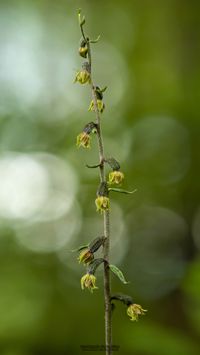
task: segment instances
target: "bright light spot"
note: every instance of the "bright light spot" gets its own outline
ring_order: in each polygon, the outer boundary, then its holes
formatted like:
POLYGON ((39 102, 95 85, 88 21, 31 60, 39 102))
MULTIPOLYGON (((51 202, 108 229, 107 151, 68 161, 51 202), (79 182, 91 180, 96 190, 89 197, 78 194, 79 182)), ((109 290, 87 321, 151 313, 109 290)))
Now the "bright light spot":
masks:
POLYGON ((21 220, 31 219, 35 221, 54 220, 59 218, 70 210, 73 204, 77 189, 77 178, 71 166, 66 162, 52 155, 39 153, 27 155, 25 154, 12 154, 8 153, 0 158, 0 217, 11 219, 23 219, 21 220))
POLYGON ((57 28, 56 22, 59 18, 55 16, 55 23, 52 24, 42 20, 41 15, 36 7, 32 4, 31 8, 27 7, 14 9, 8 6, 3 9, 0 14, 0 29, 6 39, 0 42, 0 52, 1 50, 0 63, 1 69, 0 73, 1 91, 2 89, 1 100, 2 103, 1 108, 2 113, 11 112, 13 103, 16 113, 16 107, 27 109, 38 108, 41 112, 46 113, 45 117, 48 117, 48 121, 51 120, 66 119, 66 114, 74 110, 67 96, 70 95, 73 83, 74 54, 70 46, 73 40, 71 28, 75 24, 69 19, 66 20, 66 27, 64 27, 64 22, 59 24, 63 29, 63 36, 66 40, 62 42, 60 37, 56 37, 54 32, 51 37, 52 26, 57 28))
POLYGON ((41 153, 33 154, 34 159, 36 159, 43 166, 44 166, 48 174, 49 180, 48 189, 48 196, 46 200, 37 214, 35 214, 34 219, 35 221, 52 220, 57 219, 61 217, 65 214, 69 212, 74 202, 78 187, 78 179, 76 174, 72 166, 68 162, 61 159, 53 155, 49 154, 41 153))
POLYGON ((28 249, 37 252, 54 252, 59 250, 63 248, 67 248, 72 238, 77 234, 78 234, 80 229, 82 220, 80 207, 76 202, 67 214, 56 220, 38 223, 31 222, 16 229, 16 237, 19 243, 28 249))
POLYGON ((46 201, 48 190, 48 175, 43 166, 30 157, 24 154, 14 155, 6 155, 0 159, 0 217, 15 219, 20 218, 28 218, 37 212, 39 207, 46 201))

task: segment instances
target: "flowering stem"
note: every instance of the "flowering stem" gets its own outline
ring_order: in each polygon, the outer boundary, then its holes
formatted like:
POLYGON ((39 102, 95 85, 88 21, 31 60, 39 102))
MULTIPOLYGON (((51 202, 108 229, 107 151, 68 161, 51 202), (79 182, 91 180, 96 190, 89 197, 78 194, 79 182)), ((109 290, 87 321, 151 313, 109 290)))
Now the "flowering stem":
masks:
MULTIPOLYGON (((104 264, 104 291, 105 313, 105 335, 106 355, 112 355, 112 333, 111 310, 111 304, 110 300, 111 296, 110 275, 109 264, 109 258, 110 242, 109 238, 110 234, 110 218, 109 209, 104 212, 104 232, 105 240, 103 246, 103 257, 106 262, 104 264)), ((100 162, 99 164, 100 182, 106 182, 105 170, 104 165, 105 164, 104 151, 103 139, 102 135, 100 114, 98 108, 97 101, 97 97, 94 84, 92 78, 92 63, 90 43, 89 39, 85 37, 84 31, 81 25, 81 30, 83 37, 87 41, 88 55, 88 59, 90 70, 91 87, 92 93, 92 97, 94 104, 94 110, 96 118, 97 130, 97 138, 98 142, 99 158, 100 162)))

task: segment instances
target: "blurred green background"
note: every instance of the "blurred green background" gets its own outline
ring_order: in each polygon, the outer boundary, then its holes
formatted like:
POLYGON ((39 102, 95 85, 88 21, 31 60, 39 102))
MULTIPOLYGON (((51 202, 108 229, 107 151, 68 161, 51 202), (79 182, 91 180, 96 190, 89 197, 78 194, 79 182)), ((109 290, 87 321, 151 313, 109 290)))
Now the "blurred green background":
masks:
POLYGON ((126 177, 124 189, 138 189, 134 195, 128 196, 113 193, 111 207, 111 261, 122 269, 131 284, 123 285, 112 275, 112 292, 122 292, 132 295, 135 302, 141 304, 149 312, 137 323, 129 322, 124 305, 118 304, 113 316, 113 343, 119 346, 118 355, 196 355, 200 353, 200 202, 199 133, 200 91, 199 87, 200 71, 199 25, 200 2, 193 0, 74 1, 66 0, 1 0, 0 7, 0 187, 0 355, 48 355, 82 354, 81 345, 104 345, 103 287, 101 269, 97 274, 98 290, 93 295, 80 289, 80 278, 85 272, 83 267, 77 263, 76 256, 71 250, 102 234, 102 217, 95 212, 94 200, 98 183, 98 170, 85 168, 85 164, 95 164, 98 160, 97 144, 94 136, 91 151, 77 150, 75 144, 76 138, 86 123, 94 119, 93 113, 87 111, 91 98, 90 87, 71 83, 82 61, 77 52, 80 36, 76 12, 80 6, 87 18, 86 29, 88 34, 95 39, 101 33, 101 41, 92 47, 95 83, 109 88, 104 95, 106 108, 102 118, 106 154, 119 160, 126 177))

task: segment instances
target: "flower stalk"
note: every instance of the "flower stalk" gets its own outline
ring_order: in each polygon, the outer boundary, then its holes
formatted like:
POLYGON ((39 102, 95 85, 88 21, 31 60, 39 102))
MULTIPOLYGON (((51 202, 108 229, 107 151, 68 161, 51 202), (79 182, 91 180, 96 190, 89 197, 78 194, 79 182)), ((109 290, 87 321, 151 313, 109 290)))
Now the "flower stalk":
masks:
POLYGON ((81 17, 80 9, 78 15, 80 29, 82 36, 79 47, 79 55, 86 60, 82 65, 82 69, 76 73, 75 82, 82 84, 86 84, 90 85, 92 99, 88 110, 93 112, 95 116, 95 122, 90 122, 84 127, 82 131, 77 137, 77 147, 90 148, 91 134, 95 133, 97 138, 98 146, 99 163, 91 166, 85 165, 89 168, 98 168, 100 184, 97 190, 97 194, 95 202, 97 210, 103 215, 103 237, 97 237, 87 245, 79 248, 80 253, 77 260, 87 266, 87 272, 81 279, 81 289, 87 288, 92 292, 97 289, 95 271, 103 263, 104 281, 105 329, 105 343, 106 355, 112 355, 112 312, 114 305, 111 301, 115 300, 119 300, 128 306, 127 313, 131 320, 138 320, 139 316, 143 315, 146 311, 139 305, 132 302, 132 297, 120 294, 111 296, 110 272, 113 272, 120 280, 124 284, 128 283, 120 269, 117 266, 110 264, 110 199, 109 194, 113 191, 127 194, 131 194, 136 191, 128 191, 120 188, 110 187, 110 185, 121 185, 124 179, 124 173, 120 171, 120 165, 117 160, 111 157, 106 159, 104 153, 104 147, 101 123, 101 115, 105 109, 105 105, 103 101, 103 94, 107 87, 102 89, 94 84, 93 79, 91 47, 91 43, 97 43, 100 37, 95 40, 91 40, 86 36, 84 31, 85 17, 81 17), (102 246, 103 251, 101 258, 95 258, 95 252, 102 246), (105 166, 106 162, 112 170, 109 174, 108 182, 106 176, 105 166))
MULTIPOLYGON (((85 20, 83 17, 81 20, 81 15, 79 11, 79 23, 81 32, 83 39, 82 39, 84 46, 84 55, 87 51, 88 62, 87 69, 87 73, 89 73, 89 77, 88 79, 87 74, 83 73, 78 75, 78 80, 76 75, 76 81, 83 83, 87 82, 91 85, 92 100, 90 106, 90 110, 94 111, 96 120, 96 134, 98 143, 99 161, 99 169, 100 183, 106 183, 104 149, 103 139, 101 125, 101 119, 100 115, 103 111, 105 106, 102 100, 103 96, 102 92, 106 89, 101 90, 93 84, 92 62, 91 49, 90 43, 94 42, 96 41, 90 41, 88 37, 86 37, 83 26, 84 26, 85 20)), ((111 304, 110 299, 111 295, 110 278, 109 261, 110 239, 110 223, 109 202, 109 198, 106 196, 97 196, 96 203, 97 209, 103 212, 104 226, 104 238, 105 238, 103 246, 103 259, 107 262, 104 262, 104 293, 105 315, 105 337, 106 355, 112 355, 112 335, 111 312, 111 304)), ((88 143, 85 144, 88 146, 88 143)))

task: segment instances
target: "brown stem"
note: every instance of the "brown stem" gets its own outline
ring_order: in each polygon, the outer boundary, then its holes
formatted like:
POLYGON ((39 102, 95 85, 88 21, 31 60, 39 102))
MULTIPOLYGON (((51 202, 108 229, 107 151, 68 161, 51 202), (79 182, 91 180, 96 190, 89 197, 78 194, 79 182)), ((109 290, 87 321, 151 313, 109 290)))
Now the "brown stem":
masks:
MULTIPOLYGON (((105 239, 103 249, 103 258, 108 262, 104 264, 104 291, 105 313, 105 335, 106 355, 112 355, 112 331, 111 308, 111 304, 110 300, 111 294, 110 277, 109 264, 110 236, 110 216, 109 211, 104 211, 104 233, 105 239)), ((88 55, 88 59, 91 72, 91 83, 92 97, 94 104, 94 109, 96 117, 97 131, 97 137, 98 143, 99 155, 100 165, 99 163, 100 181, 105 182, 106 180, 104 163, 105 163, 104 153, 104 149, 102 133, 101 128, 101 121, 100 114, 98 109, 96 92, 95 91, 95 87, 92 80, 92 64, 90 44, 88 37, 87 39, 88 55)), ((83 28, 80 28, 84 38, 86 38, 84 34, 83 28)))

